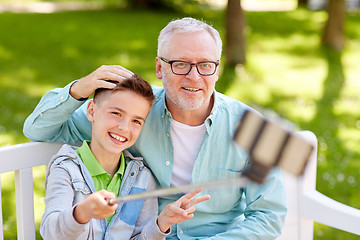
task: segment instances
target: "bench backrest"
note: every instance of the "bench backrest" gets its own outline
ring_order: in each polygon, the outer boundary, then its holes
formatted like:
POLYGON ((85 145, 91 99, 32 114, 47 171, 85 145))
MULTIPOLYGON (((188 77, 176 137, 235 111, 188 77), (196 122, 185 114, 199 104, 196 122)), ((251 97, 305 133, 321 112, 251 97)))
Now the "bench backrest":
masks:
POLYGON ((284 173, 288 208, 288 212, 282 234, 279 240, 313 240, 314 221, 318 222, 322 224, 355 234, 360 235, 360 210, 340 203, 322 194, 316 190, 317 151, 317 138, 311 131, 300 131, 299 134, 312 143, 316 151, 314 151, 306 168, 303 176, 297 178, 285 172, 284 173))
MULTIPOLYGON (((33 183, 32 168, 41 165, 46 165, 54 154, 58 151, 62 144, 50 143, 30 142, 32 143, 26 143, 0 148, 0 173, 15 172, 15 187, 16 207, 17 233, 18 239, 24 240, 27 239, 35 239, 34 205, 33 194, 33 183)), ((3 226, 2 205, 1 203, 0 214, 0 239, 4 239, 3 234, 3 226)), ((1 191, 0 193, 0 200, 1 198, 1 191)))

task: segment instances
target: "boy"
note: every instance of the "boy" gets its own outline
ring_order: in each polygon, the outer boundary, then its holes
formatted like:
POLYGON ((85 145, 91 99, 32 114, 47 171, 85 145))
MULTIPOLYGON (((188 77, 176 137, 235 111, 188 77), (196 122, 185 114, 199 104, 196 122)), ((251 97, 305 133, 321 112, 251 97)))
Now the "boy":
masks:
POLYGON ((87 112, 88 119, 92 124, 92 142, 84 141, 83 145, 77 150, 65 144, 50 162, 45 181, 46 192, 45 203, 45 210, 40 228, 40 232, 44 239, 164 239, 170 232, 170 227, 174 224, 192 218, 195 210, 193 205, 209 199, 208 195, 189 200, 200 191, 191 192, 185 195, 175 202, 167 205, 157 218, 158 210, 157 198, 121 203, 110 206, 107 202, 109 198, 147 191, 155 190, 156 184, 149 169, 144 166, 141 158, 132 156, 126 149, 133 145, 139 135, 154 100, 154 96, 150 85, 138 76, 138 74, 117 84, 114 89, 99 89, 95 92, 94 99, 88 103, 87 112))

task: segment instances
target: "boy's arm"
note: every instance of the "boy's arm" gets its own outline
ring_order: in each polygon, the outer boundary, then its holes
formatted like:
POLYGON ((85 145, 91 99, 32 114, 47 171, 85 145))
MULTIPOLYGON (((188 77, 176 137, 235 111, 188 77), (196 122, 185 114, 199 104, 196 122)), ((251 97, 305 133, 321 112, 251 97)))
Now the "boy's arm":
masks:
POLYGON ((97 219, 104 219, 114 214, 119 204, 109 205, 107 199, 115 198, 115 194, 104 189, 97 192, 91 194, 90 196, 80 203, 74 208, 73 215, 75 219, 78 223, 84 224, 90 221, 92 218, 97 219))
MULTIPOLYGON (((202 190, 197 190, 187 193, 176 201, 167 205, 157 218, 158 212, 158 203, 157 198, 146 198, 141 211, 139 217, 135 226, 134 233, 131 240, 137 240, 148 239, 161 240, 165 238, 170 232, 170 227, 175 224, 185 221, 194 217, 193 212, 197 209, 193 206, 199 203, 210 199, 210 195, 201 196, 196 198, 192 198, 202 190)), ((152 178, 146 191, 151 191, 155 190, 156 185, 154 179, 152 178)))
POLYGON ((203 190, 201 189, 187 193, 176 201, 167 205, 159 215, 157 219, 157 224, 162 232, 168 232, 171 226, 178 223, 188 220, 194 217, 194 213, 196 208, 193 206, 201 202, 206 201, 210 199, 210 195, 201 196, 196 198, 192 198, 196 195, 203 190))
POLYGON ((74 189, 72 188, 71 177, 65 169, 58 166, 52 166, 46 182, 45 210, 41 220, 40 233, 44 239, 76 239, 88 228, 88 224, 81 224, 77 222, 73 216, 73 211, 75 206, 73 206, 74 196, 74 189))

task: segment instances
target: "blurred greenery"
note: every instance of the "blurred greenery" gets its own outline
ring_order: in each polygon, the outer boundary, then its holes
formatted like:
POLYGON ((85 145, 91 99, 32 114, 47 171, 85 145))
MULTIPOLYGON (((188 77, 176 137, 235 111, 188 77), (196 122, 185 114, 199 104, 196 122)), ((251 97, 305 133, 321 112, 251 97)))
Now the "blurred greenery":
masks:
MULTIPOLYGON (((356 208, 360 208, 360 188, 356 179, 360 179, 360 96, 359 65, 360 47, 360 14, 348 15, 346 28, 347 46, 342 54, 320 47, 320 36, 326 17, 325 11, 312 12, 305 9, 298 9, 293 11, 283 12, 246 12, 247 24, 246 32, 247 36, 248 62, 246 66, 238 66, 235 72, 224 71, 223 77, 230 76, 234 82, 225 88, 225 93, 254 107, 260 106, 264 108, 271 109, 295 123, 302 129, 312 130, 318 137, 319 147, 317 189, 328 196, 356 208)), ((0 147, 29 141, 22 133, 22 126, 25 119, 32 111, 44 93, 52 88, 64 86, 71 81, 86 75, 103 64, 119 64, 140 74, 152 84, 161 85, 161 81, 155 77, 155 59, 158 33, 171 19, 184 16, 178 13, 159 11, 107 10, 62 12, 47 14, 23 13, 0 13, 0 93, 3 99, 0 105, 0 147)), ((8 174, 2 176, 4 224, 5 239, 16 239, 16 230, 12 175, 8 174)), ((36 179, 35 187, 36 219, 38 228, 44 207, 43 200, 44 194, 43 186, 44 168, 38 168, 33 172, 36 179)), ((315 240, 350 239, 360 239, 357 236, 321 225, 315 224, 315 240)), ((224 37, 224 12, 220 10, 203 12, 193 16, 211 22, 224 37)))

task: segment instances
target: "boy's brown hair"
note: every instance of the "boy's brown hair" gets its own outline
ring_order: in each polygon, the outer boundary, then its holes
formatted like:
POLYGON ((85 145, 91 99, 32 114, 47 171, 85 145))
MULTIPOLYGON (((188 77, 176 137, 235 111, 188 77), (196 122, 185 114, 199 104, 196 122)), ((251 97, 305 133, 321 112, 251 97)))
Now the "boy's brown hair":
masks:
POLYGON ((94 102, 97 103, 99 102, 102 95, 104 95, 103 93, 107 92, 111 92, 125 90, 129 90, 134 92, 145 98, 150 103, 150 107, 155 99, 152 89, 149 83, 143 79, 137 74, 135 74, 131 77, 124 80, 120 82, 114 81, 108 81, 117 85, 112 89, 100 88, 96 89, 96 90, 94 94, 94 102))

